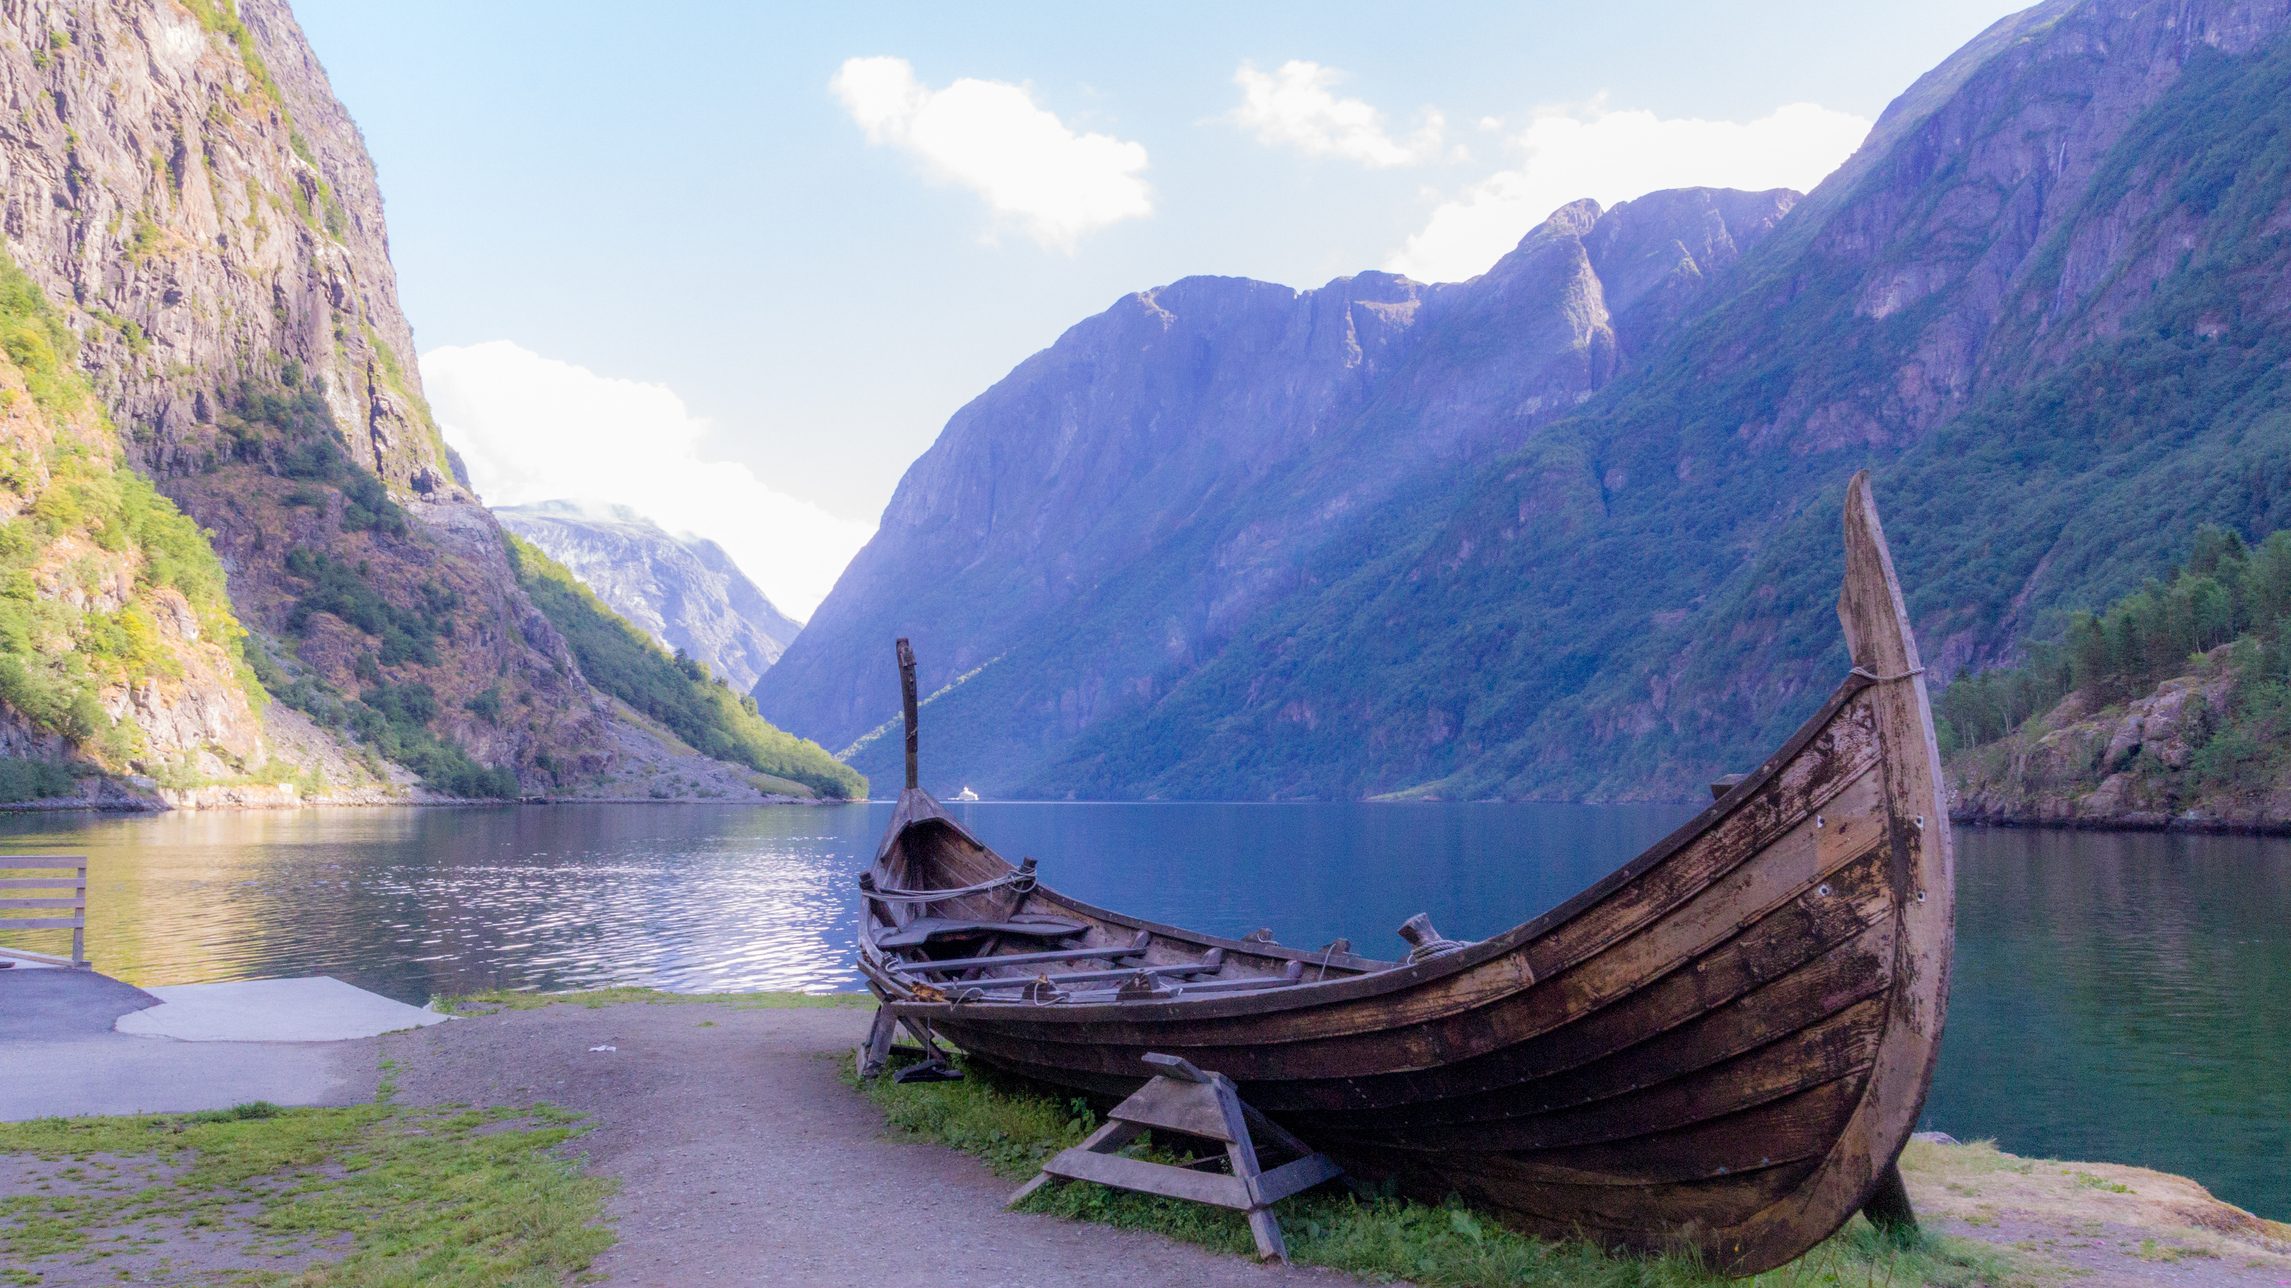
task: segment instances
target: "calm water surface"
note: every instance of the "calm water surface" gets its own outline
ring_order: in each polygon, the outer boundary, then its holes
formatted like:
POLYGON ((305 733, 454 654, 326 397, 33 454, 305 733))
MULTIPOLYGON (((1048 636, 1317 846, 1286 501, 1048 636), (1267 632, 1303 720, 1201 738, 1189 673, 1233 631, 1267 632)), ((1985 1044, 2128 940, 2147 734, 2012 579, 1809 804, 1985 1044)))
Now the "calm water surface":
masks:
MULTIPOLYGON (((90 953, 104 970, 144 985, 323 972, 405 1000, 492 987, 556 989, 634 983, 678 990, 856 987, 850 951, 856 872, 888 819, 889 807, 637 806, 352 810, 114 818, 30 817, 0 820, 0 845, 88 852, 92 859, 90 953)), ((2291 840, 1961 829, 1959 941, 1950 1022, 1927 1125, 2024 1153, 2139 1163, 2197 1177, 2224 1197, 2275 1219, 2291 1218, 2291 840)), ((1548 909, 1626 860, 1688 815, 1687 808, 1476 805, 985 805, 950 807, 1006 855, 1039 855, 1050 883, 1089 901, 1233 936, 1268 925, 1286 942, 1316 944, 1347 934, 1364 952, 1400 952, 1391 927, 1423 910, 1450 936, 1485 937, 1548 909)))

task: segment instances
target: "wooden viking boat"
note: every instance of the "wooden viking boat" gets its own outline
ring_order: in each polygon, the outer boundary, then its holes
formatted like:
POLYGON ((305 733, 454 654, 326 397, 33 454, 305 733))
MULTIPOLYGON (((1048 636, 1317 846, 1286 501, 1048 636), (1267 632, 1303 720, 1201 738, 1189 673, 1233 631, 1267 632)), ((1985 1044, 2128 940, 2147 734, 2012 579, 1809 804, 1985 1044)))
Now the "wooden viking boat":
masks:
POLYGON ((1917 1120, 1934 1068, 1946 1005, 1953 936, 1953 857, 1926 683, 1866 478, 1855 477, 1845 507, 1846 568, 1839 609, 1853 668, 1814 715, 1756 771, 1713 787, 1713 804, 1639 857, 1561 906, 1491 940, 1457 944, 1412 917, 1405 961, 1374 960, 1339 942, 1318 949, 1194 933, 1086 905, 1037 882, 1033 859, 1013 868, 916 788, 912 656, 904 644, 909 783, 863 885, 859 964, 884 1004, 871 1054, 879 1062, 896 1023, 956 1043, 971 1061, 1106 1099, 1130 1093, 1151 1073, 1140 1058, 1159 1051, 1231 1077, 1246 1101, 1353 1172, 1434 1199, 1457 1193, 1528 1232, 1645 1250, 1697 1248, 1711 1265, 1745 1275, 1792 1261, 1862 1210, 1888 1222, 1910 1219, 1895 1163, 1917 1120))

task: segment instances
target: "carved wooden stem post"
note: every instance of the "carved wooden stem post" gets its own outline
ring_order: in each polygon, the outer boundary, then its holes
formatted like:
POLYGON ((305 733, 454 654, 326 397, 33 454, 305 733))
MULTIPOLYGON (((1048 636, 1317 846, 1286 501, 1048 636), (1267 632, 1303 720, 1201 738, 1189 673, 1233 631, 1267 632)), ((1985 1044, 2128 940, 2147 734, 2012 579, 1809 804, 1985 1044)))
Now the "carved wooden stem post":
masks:
POLYGON ((918 750, 918 727, 915 662, 910 642, 907 638, 899 638, 896 645, 896 650, 901 679, 905 746, 905 787, 913 790, 919 786, 918 750))

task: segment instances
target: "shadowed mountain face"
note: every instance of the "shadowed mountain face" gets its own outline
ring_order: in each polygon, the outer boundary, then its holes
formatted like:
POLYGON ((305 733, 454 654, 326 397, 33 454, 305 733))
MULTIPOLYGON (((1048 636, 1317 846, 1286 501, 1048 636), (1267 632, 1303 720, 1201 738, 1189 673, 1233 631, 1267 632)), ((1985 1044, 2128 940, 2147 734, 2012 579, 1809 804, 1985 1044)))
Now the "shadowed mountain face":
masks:
POLYGON ((2284 0, 2057 0, 1999 23, 1903 94, 1852 160, 1793 210, 1783 195, 1663 194, 1607 214, 1568 207, 1483 279, 1431 288, 1366 276, 1301 296, 1253 284, 1180 282, 1085 323, 962 412, 907 478, 879 534, 763 688, 766 710, 834 743, 891 715, 889 638, 915 635, 929 684, 971 676, 927 709, 925 766, 995 791, 1049 795, 1689 797, 1714 773, 1745 769, 1816 704, 1846 665, 1834 620, 1839 495, 1852 470, 1872 466, 1928 662, 1940 675, 1994 661, 2160 570, 2206 520, 2257 534, 2291 524, 2291 303, 2291 56, 2284 0))
POLYGON ((1677 320, 1685 306, 1781 220, 1795 193, 1664 192, 1604 213, 1589 201, 1563 208, 1487 274, 1468 283, 1430 287, 1385 274, 1363 274, 1308 292, 1243 279, 1193 278, 1129 297, 1075 328, 961 411, 899 486, 878 533, 757 693, 766 713, 836 747, 861 737, 897 711, 889 642, 900 633, 916 638, 926 692, 976 672, 964 689, 994 700, 964 702, 964 734, 933 739, 933 771, 1006 785, 1023 779, 1046 754, 1105 717, 1159 697, 1264 609, 1303 587, 1312 552, 1422 476, 1513 450, 1534 428, 1575 408, 1677 320))
POLYGON ((749 692, 803 627, 780 612, 714 541, 674 536, 625 507, 595 507, 562 500, 492 509, 497 519, 571 571, 612 609, 668 647, 701 662, 740 693, 749 692))

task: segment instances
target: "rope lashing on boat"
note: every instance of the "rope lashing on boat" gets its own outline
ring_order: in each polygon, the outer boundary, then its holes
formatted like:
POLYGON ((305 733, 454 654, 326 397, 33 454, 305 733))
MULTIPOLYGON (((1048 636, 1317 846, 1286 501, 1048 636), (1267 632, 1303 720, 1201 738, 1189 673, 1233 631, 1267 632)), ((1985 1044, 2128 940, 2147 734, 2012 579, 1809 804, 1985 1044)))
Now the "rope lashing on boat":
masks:
POLYGON ((1469 946, 1466 942, 1447 938, 1435 929, 1426 914, 1418 913, 1402 924, 1397 933, 1413 947, 1407 959, 1411 965, 1433 956, 1461 950, 1469 946))
POLYGON ((1037 876, 1031 871, 1021 870, 987 881, 967 886, 930 890, 911 890, 875 885, 870 881, 863 883, 863 888, 869 897, 890 903, 927 903, 988 893, 1005 888, 1015 888, 1022 893, 1034 891, 1038 884, 1037 876))
POLYGON ((1897 674, 1881 676, 1857 664, 1850 669, 1850 674, 1860 676, 1875 683, 1887 683, 1908 679, 1922 674, 1926 671, 1922 665, 1897 674))

